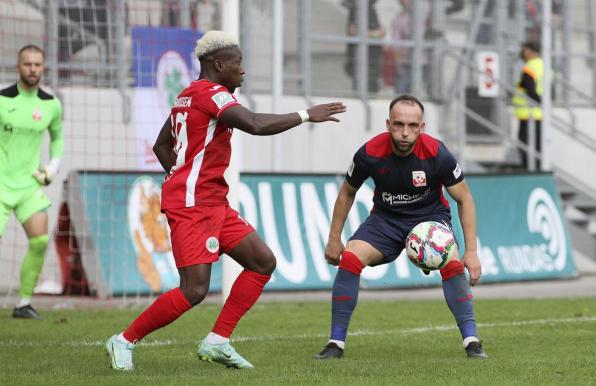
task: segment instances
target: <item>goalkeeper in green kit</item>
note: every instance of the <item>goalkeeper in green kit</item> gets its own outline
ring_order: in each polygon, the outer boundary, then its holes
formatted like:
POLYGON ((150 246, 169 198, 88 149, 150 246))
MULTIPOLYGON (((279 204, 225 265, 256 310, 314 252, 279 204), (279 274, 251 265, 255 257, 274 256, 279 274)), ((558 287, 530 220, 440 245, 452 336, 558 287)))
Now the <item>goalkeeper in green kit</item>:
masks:
POLYGON ((17 71, 19 76, 17 83, 0 91, 0 239, 12 210, 25 231, 28 239, 28 249, 22 263, 20 278, 20 299, 13 311, 13 318, 40 318, 31 304, 32 295, 42 268, 49 238, 47 209, 52 204, 41 188, 50 184, 57 173, 63 150, 62 127, 62 107, 58 99, 39 88, 39 84, 44 68, 45 55, 42 49, 34 45, 27 45, 20 49, 18 55, 17 71), (46 128, 50 136, 50 162, 44 166, 40 165, 41 148, 46 128))

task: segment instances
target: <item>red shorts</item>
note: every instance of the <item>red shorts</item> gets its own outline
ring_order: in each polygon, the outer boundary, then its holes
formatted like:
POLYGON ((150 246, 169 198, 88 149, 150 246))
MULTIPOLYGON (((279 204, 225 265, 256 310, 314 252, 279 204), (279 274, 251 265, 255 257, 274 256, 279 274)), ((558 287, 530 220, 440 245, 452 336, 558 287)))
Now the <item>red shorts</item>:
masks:
POLYGON ((174 208, 164 210, 171 230, 172 249, 177 268, 193 265, 211 263, 218 261, 220 255, 231 250, 239 244, 242 239, 255 230, 238 212, 228 206, 196 206, 185 208, 174 208))

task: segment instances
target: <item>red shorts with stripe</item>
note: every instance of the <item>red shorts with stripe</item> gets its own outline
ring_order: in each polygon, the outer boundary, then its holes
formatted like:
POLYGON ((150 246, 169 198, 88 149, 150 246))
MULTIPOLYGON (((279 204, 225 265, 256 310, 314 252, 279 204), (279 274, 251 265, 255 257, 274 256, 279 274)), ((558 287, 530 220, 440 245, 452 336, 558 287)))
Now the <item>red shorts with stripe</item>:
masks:
POLYGON ((178 268, 192 265, 212 263, 218 261, 220 254, 228 252, 238 245, 242 239, 255 230, 238 212, 228 206, 195 206, 186 208, 173 208, 164 210, 171 230, 171 239, 174 258, 178 268))

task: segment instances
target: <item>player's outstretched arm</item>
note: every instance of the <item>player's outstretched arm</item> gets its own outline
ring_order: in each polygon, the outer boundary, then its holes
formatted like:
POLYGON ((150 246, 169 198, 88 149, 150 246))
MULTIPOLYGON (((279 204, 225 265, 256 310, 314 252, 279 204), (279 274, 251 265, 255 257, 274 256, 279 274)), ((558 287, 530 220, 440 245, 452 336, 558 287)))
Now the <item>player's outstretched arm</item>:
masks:
POLYGON ((227 125, 241 130, 250 134, 264 136, 278 134, 299 125, 306 121, 317 122, 323 122, 330 121, 339 122, 335 115, 346 111, 346 106, 340 102, 334 102, 315 106, 305 111, 307 115, 303 117, 297 112, 285 114, 273 114, 255 113, 240 105, 231 107, 223 112, 220 119, 227 125))
POLYGON ((344 181, 341 188, 335 203, 330 228, 328 240, 325 252, 325 257, 328 263, 332 265, 338 265, 340 261, 340 256, 345 247, 341 240, 341 236, 343 228, 349 212, 353 204, 358 189, 353 187, 346 181, 344 181))
POLYGON ((153 147, 153 151, 165 171, 169 174, 172 172, 172 168, 175 164, 176 158, 175 154, 173 150, 174 144, 174 138, 172 134, 172 130, 170 117, 168 116, 159 134, 153 147))
POLYGON ((461 261, 468 270, 470 277, 470 285, 473 286, 477 283, 481 275, 481 264, 477 253, 476 212, 473 197, 465 180, 447 188, 448 192, 457 203, 459 216, 464 235, 465 248, 464 255, 461 261))

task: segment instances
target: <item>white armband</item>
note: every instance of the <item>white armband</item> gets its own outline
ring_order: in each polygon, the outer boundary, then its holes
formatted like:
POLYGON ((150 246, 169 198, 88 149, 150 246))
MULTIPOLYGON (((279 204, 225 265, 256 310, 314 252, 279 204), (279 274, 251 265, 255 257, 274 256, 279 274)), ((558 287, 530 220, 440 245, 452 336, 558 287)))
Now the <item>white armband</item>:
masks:
POLYGON ((302 121, 302 123, 309 121, 310 118, 308 113, 307 110, 301 110, 297 112, 300 116, 302 121))

